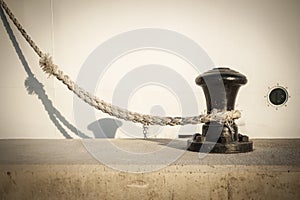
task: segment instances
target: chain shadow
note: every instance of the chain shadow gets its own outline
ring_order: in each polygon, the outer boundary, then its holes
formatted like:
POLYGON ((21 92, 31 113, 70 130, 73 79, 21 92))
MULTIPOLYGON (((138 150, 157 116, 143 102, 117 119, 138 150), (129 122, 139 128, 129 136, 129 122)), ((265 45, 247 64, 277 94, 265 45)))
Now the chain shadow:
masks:
POLYGON ((70 123, 68 121, 53 105, 52 101, 49 98, 44 88, 43 84, 38 81, 32 72, 22 52, 14 34, 8 22, 3 10, 1 6, 0 7, 0 16, 2 20, 4 26, 16 52, 18 56, 18 57, 22 64, 26 72, 28 77, 25 81, 25 86, 29 94, 36 94, 41 101, 50 118, 53 123, 63 136, 67 139, 72 139, 72 138, 59 122, 63 124, 71 131, 75 134, 82 138, 90 138, 90 137, 80 131, 74 126, 70 123))

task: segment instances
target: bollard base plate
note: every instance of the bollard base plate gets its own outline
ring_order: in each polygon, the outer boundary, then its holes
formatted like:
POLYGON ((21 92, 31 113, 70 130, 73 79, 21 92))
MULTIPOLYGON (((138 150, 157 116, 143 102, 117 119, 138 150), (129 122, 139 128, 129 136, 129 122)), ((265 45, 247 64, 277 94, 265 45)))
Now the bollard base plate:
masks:
POLYGON ((210 142, 207 141, 203 142, 198 142, 191 139, 190 138, 187 142, 187 149, 191 151, 193 151, 205 153, 223 153, 227 154, 234 153, 244 153, 253 151, 253 142, 251 141, 242 142, 238 142, 226 144, 210 142))

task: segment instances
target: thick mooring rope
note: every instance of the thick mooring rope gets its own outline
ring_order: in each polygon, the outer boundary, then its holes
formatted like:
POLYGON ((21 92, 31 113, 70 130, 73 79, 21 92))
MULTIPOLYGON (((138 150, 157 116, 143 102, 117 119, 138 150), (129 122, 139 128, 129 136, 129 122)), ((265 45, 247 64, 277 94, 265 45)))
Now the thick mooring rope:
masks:
POLYGON ((58 66, 54 64, 50 55, 43 53, 40 49, 27 33, 3 0, 0 0, 1 6, 25 39, 33 49, 40 58, 39 64, 43 71, 51 76, 51 75, 55 76, 58 80, 62 81, 69 89, 81 99, 90 105, 99 110, 112 116, 125 120, 129 121, 136 122, 146 125, 159 125, 163 126, 167 125, 171 126, 180 125, 194 124, 205 123, 212 121, 216 121, 227 124, 233 122, 234 119, 240 118, 241 114, 238 110, 224 111, 220 112, 216 110, 212 110, 211 114, 202 114, 197 116, 187 117, 166 117, 154 116, 133 112, 128 110, 111 104, 106 102, 91 94, 79 86, 60 70, 58 66))

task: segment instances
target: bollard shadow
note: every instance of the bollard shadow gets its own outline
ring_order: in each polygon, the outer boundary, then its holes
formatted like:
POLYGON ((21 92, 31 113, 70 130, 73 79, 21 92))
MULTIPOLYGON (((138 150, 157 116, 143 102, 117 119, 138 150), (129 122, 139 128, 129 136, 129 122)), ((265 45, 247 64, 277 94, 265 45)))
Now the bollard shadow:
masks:
POLYGON ((187 141, 182 139, 175 139, 159 138, 152 139, 150 138, 145 139, 150 142, 153 142, 158 144, 156 145, 166 146, 164 147, 172 148, 185 151, 186 149, 187 151, 187 141))
POLYGON ((3 10, 1 6, 0 7, 0 16, 4 26, 16 52, 18 56, 18 57, 22 64, 26 72, 28 77, 25 81, 25 86, 29 94, 36 94, 41 101, 52 122, 60 132, 66 139, 70 139, 72 138, 60 123, 60 122, 72 132, 82 138, 91 138, 87 136, 87 135, 76 129, 77 128, 70 123, 69 123, 67 119, 54 107, 52 102, 49 98, 44 88, 43 84, 38 81, 35 77, 30 68, 22 52, 20 47, 10 26, 5 15, 3 10))
POLYGON ((90 124, 89 124, 87 128, 93 132, 95 138, 115 138, 117 129, 121 126, 122 126, 122 122, 120 120, 109 118, 104 118, 93 122, 90 124))

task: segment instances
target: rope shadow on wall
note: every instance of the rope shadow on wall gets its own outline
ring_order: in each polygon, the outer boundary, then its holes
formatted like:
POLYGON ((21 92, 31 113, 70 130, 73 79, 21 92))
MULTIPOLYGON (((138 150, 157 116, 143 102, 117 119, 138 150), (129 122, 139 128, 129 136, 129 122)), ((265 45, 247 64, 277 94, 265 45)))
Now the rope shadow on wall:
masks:
MULTIPOLYGON (((11 41, 20 60, 28 76, 25 82, 25 86, 29 94, 36 94, 41 101, 50 118, 53 123, 63 136, 67 139, 72 139, 72 138, 59 122, 63 123, 68 129, 78 136, 82 138, 91 138, 80 131, 74 126, 66 120, 66 118, 54 107, 45 90, 43 84, 38 81, 32 72, 22 52, 13 32, 1 7, 0 8, 0 13, 2 21, 11 41)), ((91 123, 87 128, 93 132, 95 138, 114 138, 118 127, 121 125, 121 121, 109 118, 104 118, 91 123)))
MULTIPOLYGON (((26 72, 28 77, 25 81, 25 86, 29 94, 36 94, 41 101, 50 118, 53 123, 63 136, 67 139, 73 139, 59 122, 63 124, 71 131, 78 136, 82 138, 91 138, 80 131, 74 126, 70 123, 68 121, 53 105, 52 101, 49 98, 44 88, 44 85, 38 81, 32 72, 25 58, 13 32, 1 7, 0 8, 0 14, 3 24, 19 58, 26 72)), ((106 119, 101 119, 94 122, 90 124, 88 128, 93 132, 95 138, 114 137, 117 127, 114 129, 109 129, 109 134, 106 135, 102 134, 99 135, 99 132, 101 133, 105 132, 101 130, 99 131, 100 127, 108 127, 112 122, 116 120, 108 118, 106 119), (95 126, 95 123, 97 123, 101 126, 95 126)))

